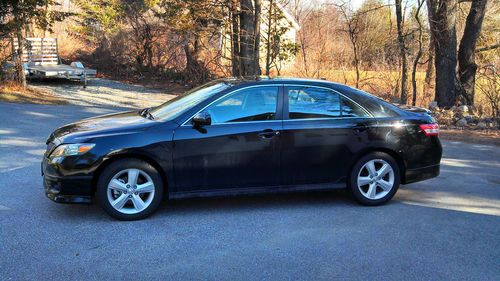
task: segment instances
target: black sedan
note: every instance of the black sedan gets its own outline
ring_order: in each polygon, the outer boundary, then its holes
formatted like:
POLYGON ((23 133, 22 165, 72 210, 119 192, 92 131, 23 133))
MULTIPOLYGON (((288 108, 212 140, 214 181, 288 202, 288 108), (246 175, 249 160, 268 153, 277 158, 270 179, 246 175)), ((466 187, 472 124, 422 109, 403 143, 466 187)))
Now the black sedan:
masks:
POLYGON ((54 201, 64 203, 90 203, 95 197, 107 213, 113 217, 122 220, 140 219, 152 215, 163 199, 328 189, 347 187, 359 203, 366 205, 379 205, 391 200, 401 184, 406 184, 438 176, 442 151, 438 135, 438 127, 433 118, 424 112, 405 110, 354 88, 322 80, 259 77, 255 79, 232 78, 214 81, 194 89, 157 107, 90 118, 58 128, 49 136, 42 166, 43 179, 46 195, 54 201))

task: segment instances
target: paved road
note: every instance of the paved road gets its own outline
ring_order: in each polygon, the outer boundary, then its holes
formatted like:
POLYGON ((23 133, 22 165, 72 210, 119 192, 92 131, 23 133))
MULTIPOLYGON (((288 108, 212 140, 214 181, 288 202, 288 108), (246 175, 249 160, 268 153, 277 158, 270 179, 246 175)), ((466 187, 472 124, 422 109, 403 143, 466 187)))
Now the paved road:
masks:
POLYGON ((219 199, 200 199, 171 202, 161 208, 155 216, 143 221, 121 222, 112 220, 95 205, 83 206, 55 204, 44 197, 41 181, 39 163, 44 147, 43 140, 55 127, 80 118, 113 111, 111 109, 68 106, 21 105, 0 103, 0 280, 192 280, 471 280, 500 280, 500 148, 492 146, 445 142, 442 177, 403 187, 391 203, 385 206, 372 208, 357 205, 342 191, 219 199))

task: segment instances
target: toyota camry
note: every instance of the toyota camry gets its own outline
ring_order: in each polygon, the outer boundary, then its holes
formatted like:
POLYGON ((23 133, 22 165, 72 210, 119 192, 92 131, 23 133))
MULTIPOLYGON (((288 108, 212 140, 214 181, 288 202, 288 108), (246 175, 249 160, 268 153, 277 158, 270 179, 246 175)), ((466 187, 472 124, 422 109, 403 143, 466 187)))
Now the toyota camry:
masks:
POLYGON ((399 107, 352 87, 322 80, 259 77, 255 78, 229 78, 210 82, 155 107, 113 114, 86 119, 58 128, 49 136, 42 164, 43 181, 47 197, 58 203, 91 203, 95 198, 109 215, 120 220, 142 219, 152 214, 165 199, 330 189, 347 188, 355 200, 364 205, 374 206, 384 204, 393 197, 401 184, 408 184, 438 176, 442 152, 436 121, 424 110, 399 107))

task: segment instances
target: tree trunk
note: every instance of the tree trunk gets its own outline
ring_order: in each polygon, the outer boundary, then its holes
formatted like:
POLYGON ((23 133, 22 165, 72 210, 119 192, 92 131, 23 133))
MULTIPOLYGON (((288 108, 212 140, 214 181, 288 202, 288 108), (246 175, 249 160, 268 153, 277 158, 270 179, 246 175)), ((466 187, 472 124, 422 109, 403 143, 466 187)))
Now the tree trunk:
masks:
POLYGON ((475 79, 477 67, 475 60, 476 43, 480 33, 484 17, 486 10, 487 0, 473 0, 471 6, 469 13, 467 17, 463 36, 461 40, 458 55, 458 74, 460 85, 458 94, 461 101, 472 106, 474 104, 475 84, 475 79))
MULTIPOLYGON (((429 21, 431 32, 429 32, 429 38, 428 55, 428 59, 425 78, 425 92, 427 96, 427 94, 431 87, 431 81, 434 75, 434 53, 435 55, 434 42, 433 34, 432 30, 434 29, 433 21, 429 21)), ((427 12, 428 16, 432 12, 431 7, 432 9, 431 4, 429 0, 426 0, 427 12)))
POLYGON ((269 6, 267 9, 267 28, 266 55, 266 76, 267 74, 268 76, 271 71, 271 43, 273 31, 273 12, 274 2, 273 0, 269 0, 269 6))
POLYGON ((253 5, 252 0, 240 0, 241 9, 240 16, 240 49, 241 67, 242 65, 241 74, 243 76, 247 76, 258 75, 256 64, 254 60, 255 58, 254 50, 255 42, 255 20, 254 9, 253 5))
POLYGON ((435 67, 436 71, 435 86, 435 99, 440 107, 450 107, 456 104, 457 80, 456 76, 457 56, 456 19, 457 0, 428 0, 429 8, 429 18, 432 34, 433 32, 435 55, 435 67))
POLYGON ((417 87, 416 74, 419 61, 423 53, 422 45, 423 37, 422 24, 420 18, 420 10, 423 4, 423 0, 418 0, 418 6, 414 16, 416 21, 417 21, 418 27, 418 50, 413 62, 412 75, 412 106, 416 106, 417 92, 417 87))
POLYGON ((239 8, 238 0, 231 0, 231 4, 230 8, 231 12, 231 22, 232 26, 231 39, 231 57, 232 75, 236 77, 241 76, 241 69, 240 50, 240 46, 239 33, 240 35, 239 26, 239 17, 238 6, 239 8))
POLYGON ((18 45, 16 61, 15 65, 16 69, 16 74, 18 82, 24 88, 28 87, 27 86, 26 77, 24 71, 23 61, 22 59, 24 44, 24 37, 22 33, 22 29, 20 25, 18 25, 16 29, 16 34, 18 45))
POLYGON ((209 79, 207 69, 201 64, 199 60, 200 48, 200 38, 197 33, 192 40, 188 40, 188 42, 184 45, 184 49, 186 58, 186 66, 185 71, 187 75, 188 80, 199 82, 204 82, 209 79))
POLYGON ((431 35, 428 50, 428 57, 425 75, 425 78, 424 83, 425 81, 424 89, 424 93, 426 97, 430 97, 431 95, 432 87, 431 83, 434 75, 434 43, 431 35))
POLYGON ((396 14, 397 25, 398 43, 400 51, 401 67, 401 92, 400 101, 402 105, 407 103, 407 90, 408 70, 407 72, 408 66, 408 61, 406 51, 405 40, 403 32, 403 25, 402 4, 402 0, 395 0, 396 14))
POLYGON ((261 25, 261 0, 254 0, 255 2, 255 11, 254 20, 255 24, 254 41, 254 62, 256 70, 256 75, 261 75, 261 71, 259 61, 260 63, 260 47, 261 31, 260 33, 261 25))

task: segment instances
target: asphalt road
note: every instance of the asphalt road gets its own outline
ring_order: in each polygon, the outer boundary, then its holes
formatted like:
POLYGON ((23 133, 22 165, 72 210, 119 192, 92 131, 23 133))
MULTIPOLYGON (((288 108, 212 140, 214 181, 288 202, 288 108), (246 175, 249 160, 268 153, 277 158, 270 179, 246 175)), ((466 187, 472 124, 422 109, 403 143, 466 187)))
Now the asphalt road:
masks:
POLYGON ((340 191, 232 198, 193 199, 168 202, 152 217, 143 221, 123 222, 112 220, 95 204, 87 206, 55 204, 44 196, 39 164, 44 148, 44 140, 53 129, 63 124, 85 117, 118 110, 92 107, 24 105, 0 103, 0 280, 281 280, 500 280, 500 148, 492 146, 445 142, 441 176, 435 179, 402 187, 391 203, 381 207, 363 207, 354 203, 344 191, 340 191))

